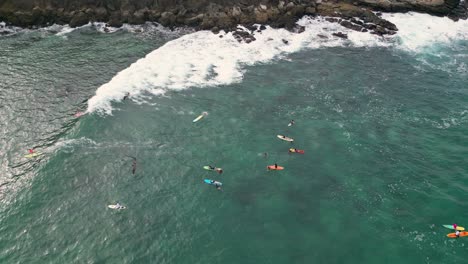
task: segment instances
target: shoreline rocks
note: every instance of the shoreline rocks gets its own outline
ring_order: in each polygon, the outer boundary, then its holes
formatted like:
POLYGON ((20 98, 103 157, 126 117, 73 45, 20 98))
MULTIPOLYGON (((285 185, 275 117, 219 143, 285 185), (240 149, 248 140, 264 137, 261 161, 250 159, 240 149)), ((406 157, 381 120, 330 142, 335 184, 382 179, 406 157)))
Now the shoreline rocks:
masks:
MULTIPOLYGON (((94 2, 86 0, 57 1, 53 0, 43 0, 39 2, 32 0, 17 1, 13 0, 4 0, 0 7, 0 21, 4 21, 10 25, 25 27, 45 26, 53 24, 68 24, 72 27, 78 27, 94 21, 106 22, 109 26, 120 27, 123 23, 142 24, 147 21, 157 22, 166 27, 172 28, 183 26, 192 27, 199 30, 226 31, 234 31, 235 36, 245 42, 249 42, 255 39, 252 34, 245 31, 238 31, 237 26, 241 25, 250 29, 254 24, 269 25, 275 28, 283 28, 300 33, 305 29, 296 25, 297 19, 306 15, 313 16, 327 16, 329 21, 338 23, 344 27, 361 32, 368 32, 379 35, 394 34, 397 29, 395 25, 383 19, 373 12, 379 10, 388 12, 403 11, 421 11, 436 15, 446 15, 454 19, 467 19, 467 6, 456 0, 407 0, 403 1, 395 0, 358 0, 352 3, 347 1, 311 0, 206 0, 191 1, 187 0, 178 1, 164 0, 160 1, 138 0, 133 1, 117 0, 103 0, 94 2)), ((250 31, 261 30, 256 28, 250 31)))

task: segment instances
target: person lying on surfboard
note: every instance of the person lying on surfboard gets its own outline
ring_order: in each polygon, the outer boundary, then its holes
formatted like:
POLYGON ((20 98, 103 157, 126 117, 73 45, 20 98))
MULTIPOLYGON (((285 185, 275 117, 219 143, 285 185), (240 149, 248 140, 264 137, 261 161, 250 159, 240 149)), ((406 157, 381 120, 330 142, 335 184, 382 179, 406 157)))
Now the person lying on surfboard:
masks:
POLYGON ((209 165, 208 167, 210 170, 218 172, 219 174, 223 173, 223 172, 222 168, 212 167, 214 166, 209 165))
POLYGON ((288 125, 289 126, 291 126, 295 124, 295 121, 293 120, 292 119, 288 125))
POLYGON ((215 189, 221 190, 221 184, 219 182, 212 180, 211 179, 211 183, 217 188, 215 189))
POLYGON ((456 230, 455 234, 458 239, 460 236, 460 231, 458 230, 456 230))
MULTIPOLYGON (((274 166, 275 169, 279 168, 278 167, 277 163, 275 163, 274 166)), ((268 170, 271 170, 269 169, 271 168, 267 167, 268 170)))

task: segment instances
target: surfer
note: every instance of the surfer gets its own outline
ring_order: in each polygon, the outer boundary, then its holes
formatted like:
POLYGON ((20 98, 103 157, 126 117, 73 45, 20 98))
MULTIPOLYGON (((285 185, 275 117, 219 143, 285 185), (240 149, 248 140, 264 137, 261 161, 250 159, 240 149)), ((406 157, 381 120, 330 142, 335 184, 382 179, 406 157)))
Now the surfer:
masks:
POLYGON ((125 100, 129 98, 130 94, 128 91, 125 96, 124 95, 123 100, 125 100))
POLYGON ((264 158, 267 158, 268 157, 268 153, 266 151, 264 154, 264 158))
POLYGON ((277 163, 274 164, 275 169, 279 168, 278 167, 277 163))
POLYGON ((220 182, 219 182, 212 180, 212 184, 216 187, 217 190, 221 190, 221 186, 220 182))
POLYGON ((134 175, 136 171, 137 163, 136 162, 136 158, 133 158, 132 167, 132 174, 134 175))
POLYGON ((460 236, 460 232, 461 231, 457 230, 455 232, 456 237, 459 238, 460 236))
POLYGON ((210 170, 215 170, 216 168, 210 165, 208 166, 210 170))
POLYGON ((220 174, 224 173, 223 172, 222 168, 214 168, 216 169, 214 170, 220 174))
POLYGON ((27 150, 29 151, 28 152, 31 154, 33 154, 34 153, 34 149, 32 148, 27 150))
POLYGON ((289 126, 291 126, 295 124, 295 121, 293 120, 292 119, 288 125, 289 126))

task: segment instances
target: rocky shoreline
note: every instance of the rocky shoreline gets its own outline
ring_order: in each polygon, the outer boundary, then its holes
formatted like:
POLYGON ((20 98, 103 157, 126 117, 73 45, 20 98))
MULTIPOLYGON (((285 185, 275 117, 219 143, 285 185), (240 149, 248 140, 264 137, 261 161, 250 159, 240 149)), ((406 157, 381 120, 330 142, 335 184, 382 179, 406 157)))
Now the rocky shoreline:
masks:
MULTIPOLYGON (((304 15, 317 16, 327 16, 329 21, 338 23, 347 28, 358 31, 380 35, 393 34, 398 30, 394 24, 380 17, 378 11, 396 12, 413 11, 424 12, 435 15, 445 15, 455 20, 467 18, 468 1, 450 0, 408 0, 404 1, 384 0, 335 1, 319 0, 211 0, 184 0, 180 1, 162 0, 98 0, 94 1, 80 0, 63 1, 47 0, 40 1, 26 0, 4 0, 0 7, 0 21, 4 21, 9 25, 24 27, 30 27, 45 26, 53 24, 68 24, 72 27, 81 26, 94 21, 107 22, 108 26, 119 27, 124 23, 142 24, 147 21, 156 22, 167 27, 189 26, 199 30, 211 30, 216 33, 220 30, 235 31, 239 40, 251 41, 255 39, 249 32, 236 29, 239 24, 253 31, 262 29, 251 25, 256 24, 267 25, 277 28, 285 28, 299 33, 304 30, 295 24, 296 20, 304 15)), ((345 33, 338 36, 346 37, 345 33)))

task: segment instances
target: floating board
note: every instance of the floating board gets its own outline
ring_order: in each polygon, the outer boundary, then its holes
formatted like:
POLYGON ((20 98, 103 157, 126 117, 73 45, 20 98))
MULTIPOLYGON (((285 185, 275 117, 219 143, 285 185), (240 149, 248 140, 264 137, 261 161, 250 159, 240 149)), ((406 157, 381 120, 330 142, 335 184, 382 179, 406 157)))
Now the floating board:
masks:
MULTIPOLYGON (((443 227, 450 229, 452 229, 453 231, 453 228, 454 230, 453 225, 443 225, 443 227)), ((464 227, 458 226, 457 225, 457 230, 459 231, 463 231, 466 229, 464 227)))
MULTIPOLYGON (((447 234, 447 237, 452 238, 457 238, 456 233, 451 233, 447 234)), ((461 232, 460 232, 459 236, 461 237, 468 236, 468 232, 464 231, 463 231, 461 232)))
POLYGON ((213 169, 212 169, 208 166, 206 166, 202 167, 206 170, 215 170, 213 169))
POLYGON ((294 141, 294 139, 281 135, 277 135, 278 138, 285 141, 292 142, 294 141))
POLYGON ((292 126, 292 123, 290 123, 289 122, 288 127, 292 126))
POLYGON ((36 153, 31 153, 24 156, 24 157, 29 158, 37 157, 38 156, 43 154, 39 152, 34 152, 36 153))
POLYGON ((80 117, 86 114, 85 112, 78 112, 74 114, 74 117, 80 117))
POLYGON ((300 149, 294 150, 292 147, 291 149, 290 147, 289 152, 294 153, 303 154, 306 152, 303 150, 298 150, 300 149))
POLYGON ((207 112, 204 112, 192 121, 194 123, 200 120, 207 115, 207 112))
POLYGON ((222 168, 217 168, 217 167, 213 169, 210 168, 210 166, 206 166, 202 167, 206 170, 213 171, 215 171, 219 173, 222 173, 222 168))
POLYGON ((275 169, 275 165, 270 165, 266 167, 268 168, 266 169, 273 170, 283 170, 284 168, 285 167, 279 166, 278 165, 275 169))
POLYGON ((113 209, 119 210, 126 209, 126 207, 124 206, 120 206, 122 205, 118 206, 120 205, 108 205, 108 208, 113 209))
POLYGON ((214 183, 210 182, 213 180, 209 179, 204 179, 204 181, 206 184, 213 185, 216 183, 220 186, 222 186, 222 183, 220 182, 215 181, 214 183))

